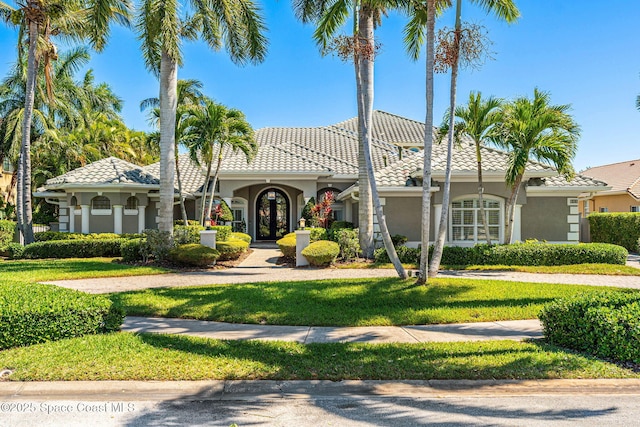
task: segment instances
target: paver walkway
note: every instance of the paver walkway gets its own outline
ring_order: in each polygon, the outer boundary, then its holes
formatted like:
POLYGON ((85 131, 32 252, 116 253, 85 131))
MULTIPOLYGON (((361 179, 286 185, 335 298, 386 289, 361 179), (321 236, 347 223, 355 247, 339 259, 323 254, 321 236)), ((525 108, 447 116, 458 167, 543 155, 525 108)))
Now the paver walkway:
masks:
POLYGON ((250 339, 292 341, 302 343, 356 342, 377 343, 404 343, 437 342, 504 340, 523 340, 543 337, 538 319, 529 320, 469 323, 461 324, 396 326, 376 327, 323 327, 235 324, 185 319, 132 317, 126 317, 122 330, 128 332, 177 334, 229 340, 246 340, 250 339))

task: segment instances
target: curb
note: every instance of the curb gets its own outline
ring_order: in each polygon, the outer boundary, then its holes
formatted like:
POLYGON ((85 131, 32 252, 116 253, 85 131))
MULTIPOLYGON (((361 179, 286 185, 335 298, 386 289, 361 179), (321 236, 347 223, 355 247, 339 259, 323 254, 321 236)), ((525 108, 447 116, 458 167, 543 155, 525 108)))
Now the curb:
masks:
POLYGON ((60 381, 48 382, 0 382, 0 397, 4 400, 124 400, 128 401, 165 400, 213 401, 228 400, 318 399, 329 399, 347 396, 354 397, 410 398, 440 398, 450 396, 518 396, 549 395, 640 395, 640 379, 554 379, 548 380, 432 380, 381 381, 375 380, 348 380, 336 382, 327 380, 299 381, 275 381, 271 380, 245 381, 227 380, 215 381, 89 381, 67 382, 60 381))

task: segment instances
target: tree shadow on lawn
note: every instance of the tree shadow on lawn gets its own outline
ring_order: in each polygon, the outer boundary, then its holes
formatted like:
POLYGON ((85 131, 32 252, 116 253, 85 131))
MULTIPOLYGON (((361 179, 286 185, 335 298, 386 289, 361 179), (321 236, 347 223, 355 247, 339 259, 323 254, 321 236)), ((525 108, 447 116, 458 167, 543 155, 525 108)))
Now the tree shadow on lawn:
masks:
POLYGON ((404 325, 477 321, 504 320, 518 311, 534 318, 538 308, 556 297, 507 295, 496 299, 496 292, 464 297, 475 287, 460 282, 422 287, 407 286, 407 282, 396 279, 367 279, 363 280, 336 281, 272 282, 249 284, 204 286, 183 288, 157 288, 140 291, 111 294, 111 299, 124 307, 129 315, 186 318, 237 323, 256 323, 276 325, 339 326, 387 325, 404 325))

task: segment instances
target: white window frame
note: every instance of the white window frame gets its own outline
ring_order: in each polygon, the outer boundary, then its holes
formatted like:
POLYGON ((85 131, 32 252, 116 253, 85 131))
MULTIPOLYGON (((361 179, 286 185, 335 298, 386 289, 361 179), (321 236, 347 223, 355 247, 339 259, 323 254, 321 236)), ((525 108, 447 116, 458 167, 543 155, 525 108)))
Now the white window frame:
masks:
POLYGON ((630 212, 636 212, 634 213, 640 212, 640 205, 633 205, 631 206, 630 207, 630 212))
MULTIPOLYGON (((483 238, 482 242, 478 240, 478 229, 482 227, 482 223, 478 221, 478 214, 480 210, 478 203, 477 204, 478 198, 477 194, 469 194, 452 199, 450 207, 449 205, 448 226, 448 230, 450 238, 450 242, 456 245, 462 246, 467 245, 474 245, 478 243, 486 242, 483 238), (453 203, 458 202, 465 201, 467 200, 474 200, 476 206, 472 208, 456 208, 456 210, 467 211, 473 209, 474 213, 474 224, 472 225, 474 229, 474 240, 454 240, 453 225, 453 211, 454 213, 453 203)), ((495 196, 487 195, 483 195, 483 200, 486 201, 499 202, 499 208, 498 241, 491 240, 495 244, 504 242, 505 214, 505 204, 504 199, 495 196)))

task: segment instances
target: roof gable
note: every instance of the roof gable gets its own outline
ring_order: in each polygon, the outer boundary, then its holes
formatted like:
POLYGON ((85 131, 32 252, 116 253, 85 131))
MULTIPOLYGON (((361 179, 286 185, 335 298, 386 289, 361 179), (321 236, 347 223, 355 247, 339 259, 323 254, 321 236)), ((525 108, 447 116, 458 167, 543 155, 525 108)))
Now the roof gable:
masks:
POLYGON ((605 182, 611 187, 611 191, 616 192, 625 191, 629 193, 637 199, 640 199, 640 159, 638 159, 595 167, 587 169, 580 174, 605 182))
POLYGON ((136 184, 159 185, 159 179, 155 176, 151 175, 142 168, 136 165, 114 157, 110 157, 89 164, 83 167, 75 169, 57 177, 47 180, 46 184, 51 186, 55 185, 70 184, 91 184, 95 185, 110 184, 136 184))

